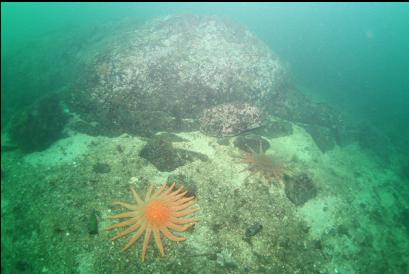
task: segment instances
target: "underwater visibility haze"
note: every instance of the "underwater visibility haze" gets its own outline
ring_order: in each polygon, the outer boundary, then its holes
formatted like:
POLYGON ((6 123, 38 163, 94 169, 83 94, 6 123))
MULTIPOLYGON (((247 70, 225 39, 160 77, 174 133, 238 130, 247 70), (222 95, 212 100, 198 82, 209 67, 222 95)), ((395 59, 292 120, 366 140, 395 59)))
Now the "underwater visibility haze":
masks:
POLYGON ((2 3, 1 13, 1 273, 409 273, 409 3, 2 3))

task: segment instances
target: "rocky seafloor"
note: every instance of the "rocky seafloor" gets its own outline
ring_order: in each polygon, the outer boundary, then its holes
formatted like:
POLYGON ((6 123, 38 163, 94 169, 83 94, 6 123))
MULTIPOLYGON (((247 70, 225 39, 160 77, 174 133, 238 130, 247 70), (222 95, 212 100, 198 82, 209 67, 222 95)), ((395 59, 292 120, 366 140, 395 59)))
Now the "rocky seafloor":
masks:
POLYGON ((293 124, 293 133, 284 137, 264 138, 270 146, 266 153, 277 157, 309 175, 317 193, 298 203, 293 196, 302 195, 305 189, 287 191, 286 186, 269 182, 263 177, 243 170, 247 167, 238 160, 242 152, 233 143, 233 138, 219 145, 220 139, 206 136, 198 131, 160 137, 171 143, 172 150, 188 151, 201 156, 177 165, 168 162, 169 171, 159 171, 154 162, 147 160, 140 155, 150 140, 125 134, 116 138, 94 137, 76 133, 59 141, 47 150, 24 155, 15 151, 2 153, 2 269, 8 273, 236 273, 348 273, 381 272, 404 273, 408 268, 409 228, 404 216, 407 205, 408 186, 393 167, 385 168, 366 154, 355 143, 323 154, 305 130, 293 124), (127 252, 119 252, 126 240, 111 242, 112 233, 103 230, 114 222, 106 218, 119 210, 111 205, 112 200, 132 201, 129 186, 133 184, 139 192, 144 193, 151 182, 159 185, 165 181, 175 181, 193 193, 201 210, 196 214, 201 220, 191 229, 183 233, 188 240, 178 243, 164 239, 166 256, 162 257, 152 242, 144 264, 140 260, 141 241, 127 252))

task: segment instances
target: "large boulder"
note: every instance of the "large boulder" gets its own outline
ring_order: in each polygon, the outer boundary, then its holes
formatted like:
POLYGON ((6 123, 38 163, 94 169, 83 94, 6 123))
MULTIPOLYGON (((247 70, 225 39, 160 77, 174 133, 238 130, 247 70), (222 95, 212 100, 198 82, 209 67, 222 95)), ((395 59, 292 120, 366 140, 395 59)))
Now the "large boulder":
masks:
MULTIPOLYGON (((285 78, 285 71, 281 63, 271 50, 254 35, 243 27, 213 17, 191 16, 170 16, 150 21, 127 32, 110 45, 90 63, 91 80, 85 89, 78 89, 71 95, 70 108, 91 120, 95 120, 103 125, 120 128, 124 131, 129 131, 129 118, 144 115, 153 115, 159 111, 177 119, 198 118, 204 110, 224 103, 239 102, 261 106, 277 93, 285 78)), ((142 127, 135 124, 131 131, 136 134, 142 127)), ((167 125, 163 130, 170 130, 167 125)))

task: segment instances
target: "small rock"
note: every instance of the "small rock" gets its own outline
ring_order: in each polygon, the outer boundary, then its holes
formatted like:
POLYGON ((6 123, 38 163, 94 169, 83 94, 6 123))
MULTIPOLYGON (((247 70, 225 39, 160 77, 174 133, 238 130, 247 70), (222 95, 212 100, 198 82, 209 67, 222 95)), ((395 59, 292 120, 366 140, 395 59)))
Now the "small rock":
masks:
POLYGON ((98 234, 98 221, 97 214, 95 209, 94 208, 88 218, 87 225, 88 233, 92 235, 98 234))
POLYGON ((317 190, 312 180, 308 175, 303 173, 299 175, 293 176, 284 176, 285 186, 285 193, 288 199, 292 202, 297 206, 300 206, 317 195, 317 190))
POLYGON ((244 135, 236 137, 233 143, 235 147, 247 152, 253 152, 250 150, 252 150, 257 153, 264 153, 270 146, 269 142, 267 141, 263 138, 257 135, 253 134, 247 134, 249 135, 244 135))
POLYGON ((151 138, 145 146, 140 152, 140 156, 144 158, 154 165, 159 171, 172 171, 179 167, 184 165, 188 162, 191 162, 198 159, 203 161, 207 161, 209 159, 206 155, 199 153, 182 149, 177 149, 172 146, 171 142, 164 140, 160 138, 151 138))
POLYGON ((110 166, 108 164, 104 163, 98 163, 93 166, 93 172, 101 174, 102 173, 109 173, 111 170, 110 166))
POLYGON ((263 226, 259 223, 256 223, 250 226, 246 229, 245 236, 246 238, 250 238, 250 237, 254 236, 262 230, 263 226))
POLYGON ((123 147, 119 144, 116 146, 116 148, 119 153, 123 153, 124 151, 123 147))

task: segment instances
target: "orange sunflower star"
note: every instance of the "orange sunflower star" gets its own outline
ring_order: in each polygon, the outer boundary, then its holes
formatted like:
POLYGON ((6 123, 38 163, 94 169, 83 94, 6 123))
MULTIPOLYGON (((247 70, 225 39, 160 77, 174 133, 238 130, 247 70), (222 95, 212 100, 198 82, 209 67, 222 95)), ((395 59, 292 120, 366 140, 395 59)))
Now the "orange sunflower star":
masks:
POLYGON ((276 158, 271 155, 265 154, 262 149, 262 145, 260 141, 260 147, 258 153, 254 151, 251 147, 247 146, 249 152, 246 151, 245 150, 240 159, 240 163, 247 164, 247 167, 241 171, 248 171, 252 174, 258 174, 265 178, 265 179, 269 181, 280 182, 286 173, 290 173, 289 169, 284 163, 280 162, 278 158, 276 158))
POLYGON ((142 263, 144 261, 148 245, 150 241, 152 232, 153 233, 156 244, 162 256, 164 255, 164 249, 160 235, 160 231, 166 237, 173 241, 182 241, 187 239, 173 235, 169 230, 170 229, 180 232, 185 231, 197 222, 198 218, 181 218, 199 210, 199 208, 188 208, 196 203, 193 197, 185 197, 187 191, 183 191, 183 186, 174 191, 175 182, 169 188, 165 182, 157 191, 153 192, 153 185, 149 187, 144 200, 140 198, 135 189, 131 187, 132 194, 137 204, 131 204, 123 202, 117 201, 112 204, 119 205, 130 210, 130 211, 111 216, 110 218, 115 219, 129 218, 128 220, 115 224, 107 228, 107 230, 112 230, 120 227, 131 226, 124 230, 110 240, 115 240, 136 231, 135 235, 132 237, 122 250, 125 251, 137 241, 145 231, 145 236, 141 256, 142 263))

